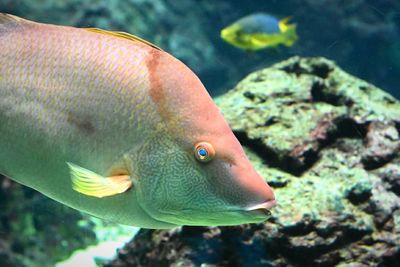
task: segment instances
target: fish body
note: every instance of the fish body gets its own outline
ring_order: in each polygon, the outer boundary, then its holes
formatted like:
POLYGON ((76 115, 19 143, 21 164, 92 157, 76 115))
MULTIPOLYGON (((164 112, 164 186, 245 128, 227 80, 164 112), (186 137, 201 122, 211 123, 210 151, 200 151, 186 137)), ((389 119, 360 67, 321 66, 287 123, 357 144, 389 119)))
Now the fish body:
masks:
POLYGON ((225 28, 221 32, 221 38, 232 45, 244 50, 254 51, 263 49, 276 47, 280 45, 291 46, 297 41, 298 37, 296 31, 296 24, 288 24, 288 17, 280 20, 273 16, 263 13, 256 13, 243 17, 225 28))
POLYGON ((227 225, 251 222, 260 222, 266 219, 267 210, 276 204, 272 190, 251 166, 237 140, 198 78, 180 61, 148 42, 125 33, 114 33, 97 29, 86 29, 37 23, 6 14, 0 14, 0 173, 20 183, 30 187, 62 203, 95 216, 119 223, 147 228, 169 228, 179 225, 227 225))

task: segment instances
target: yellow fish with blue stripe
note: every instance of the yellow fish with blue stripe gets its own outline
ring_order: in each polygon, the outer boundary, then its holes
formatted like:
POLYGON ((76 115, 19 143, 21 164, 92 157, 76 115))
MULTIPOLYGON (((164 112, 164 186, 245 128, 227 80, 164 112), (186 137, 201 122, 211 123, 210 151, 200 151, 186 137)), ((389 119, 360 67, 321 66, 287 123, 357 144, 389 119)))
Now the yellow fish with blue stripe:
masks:
POLYGON ((238 20, 221 31, 221 38, 232 45, 241 49, 252 51, 262 50, 263 49, 276 47, 280 45, 284 45, 288 47, 292 46, 298 39, 296 31, 296 24, 289 24, 289 18, 284 18, 280 20, 275 17, 265 13, 256 13, 244 17, 238 20))

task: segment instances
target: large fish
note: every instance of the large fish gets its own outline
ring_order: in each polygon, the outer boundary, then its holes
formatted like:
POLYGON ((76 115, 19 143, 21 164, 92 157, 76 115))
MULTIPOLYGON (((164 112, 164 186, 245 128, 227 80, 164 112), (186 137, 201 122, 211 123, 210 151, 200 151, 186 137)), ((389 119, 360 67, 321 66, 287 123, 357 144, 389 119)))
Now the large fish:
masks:
POLYGON ((268 210, 275 205, 275 197, 271 189, 252 167, 241 146, 196 75, 177 59, 148 42, 126 33, 41 24, 6 14, 0 14, 0 173, 36 190, 64 204, 98 217, 124 224, 148 228, 168 228, 180 225, 228 225, 261 222, 268 218, 268 210))

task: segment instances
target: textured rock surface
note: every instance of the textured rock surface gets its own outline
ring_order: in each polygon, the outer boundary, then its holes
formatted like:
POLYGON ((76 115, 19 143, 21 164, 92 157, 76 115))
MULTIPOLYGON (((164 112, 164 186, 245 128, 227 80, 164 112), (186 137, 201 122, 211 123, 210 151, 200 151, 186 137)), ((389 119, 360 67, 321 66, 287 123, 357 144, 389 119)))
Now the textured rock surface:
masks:
POLYGON ((272 217, 264 224, 229 227, 185 227, 167 231, 142 231, 140 235, 119 252, 118 258, 106 266, 297 266, 400 266, 400 104, 394 98, 375 87, 344 72, 330 61, 320 58, 302 58, 295 57, 266 69, 252 73, 242 81, 231 91, 216 100, 257 169, 275 189, 279 204, 273 211, 272 217))
POLYGON ((72 251, 85 247, 96 242, 96 237, 90 225, 80 223, 83 218, 80 213, 57 203, 30 189, 15 183, 6 178, 0 176, 0 267, 33 267, 54 266, 55 262, 66 259, 72 251))

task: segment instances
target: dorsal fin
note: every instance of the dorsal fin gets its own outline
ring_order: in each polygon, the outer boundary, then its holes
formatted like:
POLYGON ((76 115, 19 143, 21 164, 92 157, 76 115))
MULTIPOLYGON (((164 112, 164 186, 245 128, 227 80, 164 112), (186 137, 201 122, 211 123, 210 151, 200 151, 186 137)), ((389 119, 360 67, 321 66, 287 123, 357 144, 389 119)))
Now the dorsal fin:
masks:
POLYGON ((0 24, 3 24, 11 22, 17 23, 18 22, 25 21, 24 19, 20 18, 20 17, 5 13, 0 13, 0 24))
MULTIPOLYGON (((85 30, 98 33, 112 36, 122 38, 133 41, 137 41, 162 51, 163 50, 154 44, 139 37, 125 32, 111 31, 101 29, 97 28, 82 28, 85 30)), ((29 21, 19 17, 5 13, 0 13, 0 27, 9 24, 20 24, 18 23, 29 21)))
POLYGON ((4 13, 0 13, 0 30, 5 30, 10 28, 11 27, 17 27, 23 23, 21 22, 26 22, 28 21, 24 19, 10 14, 4 13))
POLYGON ((111 31, 101 29, 97 28, 84 28, 85 30, 102 34, 104 34, 116 37, 127 39, 133 41, 137 41, 145 44, 150 46, 154 48, 162 51, 163 50, 154 44, 139 37, 125 32, 111 31))

